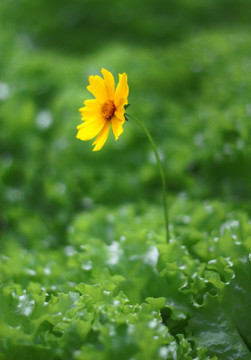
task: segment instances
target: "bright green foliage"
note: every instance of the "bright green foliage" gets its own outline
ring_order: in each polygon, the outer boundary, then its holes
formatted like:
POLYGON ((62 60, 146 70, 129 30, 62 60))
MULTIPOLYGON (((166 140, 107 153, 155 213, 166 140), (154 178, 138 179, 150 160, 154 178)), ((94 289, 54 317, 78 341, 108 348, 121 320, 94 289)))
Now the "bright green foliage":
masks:
POLYGON ((178 232, 173 234, 173 240, 167 245, 163 237, 148 229, 161 226, 160 209, 153 208, 147 213, 136 216, 132 206, 124 206, 115 211, 98 208, 78 215, 69 228, 68 245, 58 250, 46 250, 46 258, 41 250, 28 251, 16 244, 10 242, 1 258, 2 287, 0 300, 1 306, 1 348, 4 354, 1 359, 12 358, 18 353, 21 360, 27 356, 52 359, 118 359, 212 359, 216 355, 221 359, 251 359, 247 346, 250 342, 249 333, 250 320, 248 308, 251 298, 250 283, 244 278, 250 274, 251 226, 247 221, 245 213, 238 212, 222 222, 219 203, 207 203, 204 208, 211 211, 202 217, 201 204, 179 199, 173 204, 174 229, 179 217, 185 218, 188 209, 193 208, 195 214, 189 214, 196 221, 209 221, 214 213, 214 231, 202 232, 190 244, 182 241, 183 230, 177 225, 178 232), (247 306, 247 311, 244 317, 243 306, 247 306), (123 222, 132 226, 122 226, 123 222))
POLYGON ((71 0, 15 1, 0 1, 0 251, 0 360, 251 360, 251 224, 250 220, 251 170, 251 64, 249 0, 196 1, 192 0, 105 0, 71 0), (99 74, 102 66, 115 73, 128 73, 130 112, 142 120, 156 142, 162 160, 167 183, 171 241, 166 245, 163 213, 161 207, 161 185, 157 167, 145 135, 132 119, 125 123, 124 132, 116 143, 111 137, 100 153, 91 153, 90 144, 76 140, 76 127, 80 121, 78 109, 89 95, 85 88, 90 74, 99 74))

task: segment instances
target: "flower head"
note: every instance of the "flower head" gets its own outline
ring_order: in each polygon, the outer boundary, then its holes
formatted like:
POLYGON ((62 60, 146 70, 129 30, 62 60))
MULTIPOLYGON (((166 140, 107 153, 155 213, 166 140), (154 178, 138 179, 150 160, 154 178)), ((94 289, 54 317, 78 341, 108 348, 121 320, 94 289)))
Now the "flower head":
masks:
POLYGON ((78 126, 77 138, 83 140, 89 140, 97 136, 97 137, 92 145, 95 145, 93 151, 97 151, 102 148, 107 139, 110 128, 112 125, 112 130, 116 141, 123 131, 123 127, 122 126, 125 120, 125 107, 128 103, 129 88, 127 82, 127 73, 119 74, 119 81, 115 91, 115 84, 113 75, 108 71, 103 68, 101 71, 103 76, 103 78, 99 76, 89 76, 89 84, 86 89, 94 95, 95 99, 83 101, 85 106, 79 109, 81 114, 83 123, 78 126))

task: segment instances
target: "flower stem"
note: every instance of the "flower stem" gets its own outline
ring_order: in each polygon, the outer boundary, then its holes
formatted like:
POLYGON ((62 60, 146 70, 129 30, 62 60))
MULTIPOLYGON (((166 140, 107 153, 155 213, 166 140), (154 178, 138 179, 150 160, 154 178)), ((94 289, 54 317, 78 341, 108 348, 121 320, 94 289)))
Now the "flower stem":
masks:
POLYGON ((169 227, 168 214, 167 199, 166 186, 164 174, 159 155, 155 144, 152 137, 144 125, 140 120, 133 116, 127 113, 126 112, 126 116, 130 117, 136 121, 140 126, 143 130, 148 138, 151 144, 153 151, 155 155, 159 170, 162 184, 163 198, 164 217, 165 221, 166 236, 166 240, 168 243, 170 238, 169 233, 169 227))

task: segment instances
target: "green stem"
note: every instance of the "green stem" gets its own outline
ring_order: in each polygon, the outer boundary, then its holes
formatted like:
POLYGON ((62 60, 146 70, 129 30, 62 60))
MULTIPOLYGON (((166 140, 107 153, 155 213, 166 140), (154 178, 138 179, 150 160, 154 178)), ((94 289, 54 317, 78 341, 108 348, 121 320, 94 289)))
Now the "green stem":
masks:
POLYGON ((164 174, 159 155, 155 144, 150 134, 142 122, 138 119, 131 115, 127 113, 126 112, 126 116, 130 117, 136 121, 140 126, 143 130, 148 138, 151 144, 153 151, 155 155, 159 170, 162 184, 163 198, 164 215, 166 232, 166 239, 168 243, 170 238, 169 233, 169 224, 168 217, 167 198, 166 187, 164 174))

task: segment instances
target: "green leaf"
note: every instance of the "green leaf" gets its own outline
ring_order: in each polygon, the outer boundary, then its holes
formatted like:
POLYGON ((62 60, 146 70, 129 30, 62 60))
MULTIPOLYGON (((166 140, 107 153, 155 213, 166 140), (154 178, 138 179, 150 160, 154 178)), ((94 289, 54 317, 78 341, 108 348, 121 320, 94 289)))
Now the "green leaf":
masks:
POLYGON ((251 355, 242 338, 232 322, 216 299, 209 296, 206 306, 200 308, 195 311, 191 319, 190 319, 188 328, 197 344, 208 349, 209 355, 216 355, 223 360, 233 360, 238 359, 249 360, 251 359, 251 355))

